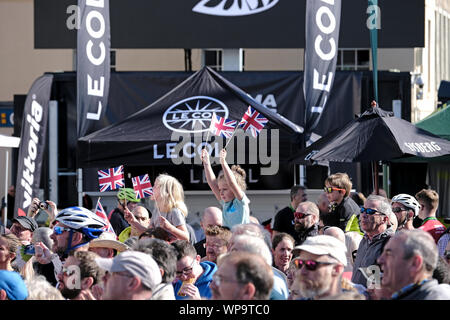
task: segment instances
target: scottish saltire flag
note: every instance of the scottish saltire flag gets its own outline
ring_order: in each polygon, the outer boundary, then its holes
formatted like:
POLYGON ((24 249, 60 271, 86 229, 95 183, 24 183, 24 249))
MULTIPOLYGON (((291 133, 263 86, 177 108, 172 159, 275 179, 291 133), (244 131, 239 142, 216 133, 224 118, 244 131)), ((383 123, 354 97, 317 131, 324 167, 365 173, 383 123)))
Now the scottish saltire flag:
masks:
POLYGON ((247 110, 239 124, 246 133, 249 129, 251 133, 251 134, 255 139, 268 121, 268 119, 266 118, 260 113, 254 109, 250 106, 249 106, 247 110))
POLYGON ((219 116, 218 116, 214 113, 212 118, 211 121, 210 132, 217 136, 221 136, 227 138, 231 138, 235 129, 237 124, 237 120, 231 120, 223 118, 219 116))
POLYGON ((106 225, 103 229, 104 232, 110 232, 114 234, 115 236, 115 232, 111 225, 109 220, 100 201, 100 197, 97 202, 97 205, 95 210, 95 214, 105 221, 106 225))
POLYGON ((111 191, 119 188, 123 188, 125 185, 124 179, 123 164, 121 166, 104 170, 99 170, 98 173, 100 192, 111 191))
POLYGON ((145 174, 145 175, 134 177, 132 179, 133 186, 136 198, 138 199, 145 198, 145 197, 153 195, 153 188, 150 181, 148 174, 145 174))

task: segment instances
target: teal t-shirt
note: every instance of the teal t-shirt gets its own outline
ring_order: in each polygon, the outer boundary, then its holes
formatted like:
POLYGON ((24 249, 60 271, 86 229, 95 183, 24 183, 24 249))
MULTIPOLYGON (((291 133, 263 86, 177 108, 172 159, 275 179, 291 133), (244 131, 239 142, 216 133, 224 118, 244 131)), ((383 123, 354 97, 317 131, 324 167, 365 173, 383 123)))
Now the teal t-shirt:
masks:
POLYGON ((228 227, 231 229, 234 225, 239 224, 243 224, 250 223, 249 217, 250 213, 249 205, 250 201, 244 193, 244 195, 241 201, 236 198, 235 197, 232 201, 226 202, 220 199, 220 203, 222 206, 223 225, 228 227))

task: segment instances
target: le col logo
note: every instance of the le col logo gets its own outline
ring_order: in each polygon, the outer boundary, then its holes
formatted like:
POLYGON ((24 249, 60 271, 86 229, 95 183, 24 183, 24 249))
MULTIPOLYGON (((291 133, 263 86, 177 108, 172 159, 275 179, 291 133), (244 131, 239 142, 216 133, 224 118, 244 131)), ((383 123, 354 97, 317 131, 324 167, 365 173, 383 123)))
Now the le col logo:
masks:
POLYGON ((191 10, 198 13, 210 15, 221 16, 240 16, 256 14, 264 11, 268 10, 273 7, 277 4, 279 0, 202 0, 191 10))
POLYGON ((197 133, 206 132, 210 126, 213 113, 221 117, 228 118, 229 111, 226 105, 221 100, 206 96, 192 96, 194 97, 187 98, 175 103, 166 110, 163 116, 163 123, 170 130, 183 133, 197 133))

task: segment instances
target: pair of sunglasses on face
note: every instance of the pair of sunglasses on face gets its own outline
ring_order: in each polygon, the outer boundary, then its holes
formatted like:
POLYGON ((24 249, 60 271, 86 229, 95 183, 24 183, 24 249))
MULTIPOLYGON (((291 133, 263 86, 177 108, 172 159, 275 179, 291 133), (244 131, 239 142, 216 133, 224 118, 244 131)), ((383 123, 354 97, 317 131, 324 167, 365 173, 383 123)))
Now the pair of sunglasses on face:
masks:
POLYGON ((379 214, 386 215, 386 214, 377 210, 369 208, 361 207, 360 210, 361 213, 364 213, 368 215, 374 215, 378 213, 379 214))
POLYGON ((333 187, 324 187, 324 191, 327 193, 332 193, 334 191, 343 191, 345 192, 346 190, 341 188, 333 187))
POLYGON ((394 213, 398 213, 402 211, 408 211, 411 209, 399 207, 395 207, 397 208, 392 208, 392 210, 394 213))
POLYGON ((293 261, 297 269, 301 269, 304 265, 306 269, 310 271, 314 271, 321 265, 331 265, 336 263, 330 262, 324 262, 312 260, 305 260, 297 259, 293 261))
POLYGON ((300 219, 306 218, 306 217, 311 215, 311 214, 300 212, 296 211, 295 213, 294 211, 294 217, 299 220, 300 219))

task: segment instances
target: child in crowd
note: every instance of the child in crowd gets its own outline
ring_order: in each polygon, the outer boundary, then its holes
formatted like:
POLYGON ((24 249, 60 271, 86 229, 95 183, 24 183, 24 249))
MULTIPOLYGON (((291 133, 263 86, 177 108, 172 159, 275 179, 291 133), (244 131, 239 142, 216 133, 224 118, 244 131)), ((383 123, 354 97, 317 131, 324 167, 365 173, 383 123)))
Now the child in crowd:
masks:
POLYGON ((177 240, 185 240, 189 241, 189 233, 186 224, 186 218, 188 214, 188 210, 184 202, 184 194, 183 187, 177 179, 167 174, 160 174, 155 180, 152 199, 156 201, 156 209, 152 216, 150 228, 161 227, 169 233, 170 238, 170 242, 177 240))
POLYGON ((245 194, 246 186, 245 180, 246 174, 244 170, 238 165, 234 165, 230 168, 226 161, 227 152, 223 148, 220 153, 220 161, 222 169, 217 179, 212 169, 210 162, 209 154, 207 150, 203 148, 202 155, 202 160, 208 184, 219 202, 222 206, 223 225, 230 228, 237 224, 241 224, 250 223, 249 217, 250 213, 249 205, 250 201, 245 194))

